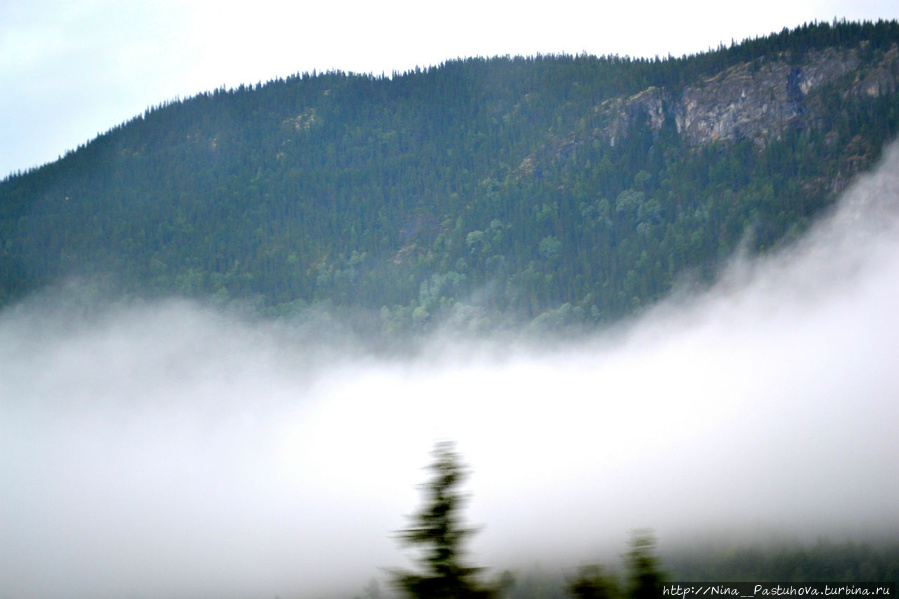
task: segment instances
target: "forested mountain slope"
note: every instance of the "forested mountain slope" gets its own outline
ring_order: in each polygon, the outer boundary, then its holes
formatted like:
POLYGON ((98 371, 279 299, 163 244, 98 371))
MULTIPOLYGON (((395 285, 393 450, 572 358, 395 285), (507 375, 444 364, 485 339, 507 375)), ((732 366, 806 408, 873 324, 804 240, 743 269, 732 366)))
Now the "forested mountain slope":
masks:
POLYGON ((607 322, 656 301, 684 280, 708 280, 739 245, 760 252, 794 238, 860 171, 870 167, 899 128, 899 23, 816 23, 696 56, 652 60, 583 56, 552 56, 461 59, 387 78, 336 72, 299 75, 254 86, 218 90, 153 108, 52 163, 0 181, 0 300, 6 303, 69 277, 108 281, 125 294, 209 296, 220 302, 250 301, 267 313, 289 314, 322 304, 337 312, 369 313, 385 332, 424 330, 448 316, 470 327, 517 318, 546 326, 607 322))

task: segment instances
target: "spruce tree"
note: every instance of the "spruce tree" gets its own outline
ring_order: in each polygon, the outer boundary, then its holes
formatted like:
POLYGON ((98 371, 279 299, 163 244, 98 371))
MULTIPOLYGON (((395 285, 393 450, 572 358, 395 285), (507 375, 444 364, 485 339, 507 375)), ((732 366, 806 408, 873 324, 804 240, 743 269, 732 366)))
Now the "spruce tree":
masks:
POLYGON ((429 468, 434 475, 424 487, 424 503, 420 510, 410 518, 410 526, 399 534, 400 541, 405 545, 421 548, 420 564, 421 572, 396 571, 392 572, 394 585, 407 597, 423 599, 491 598, 497 595, 498 588, 481 584, 477 579, 477 574, 483 569, 464 565, 464 541, 476 530, 464 526, 460 513, 466 497, 458 490, 467 474, 451 442, 439 442, 433 451, 434 461, 429 468))
POLYGON ((659 559, 655 553, 656 540, 649 530, 639 530, 634 532, 630 544, 630 550, 625 556, 629 571, 629 596, 633 599, 655 599, 662 596, 662 587, 666 579, 666 574, 663 570, 659 559))

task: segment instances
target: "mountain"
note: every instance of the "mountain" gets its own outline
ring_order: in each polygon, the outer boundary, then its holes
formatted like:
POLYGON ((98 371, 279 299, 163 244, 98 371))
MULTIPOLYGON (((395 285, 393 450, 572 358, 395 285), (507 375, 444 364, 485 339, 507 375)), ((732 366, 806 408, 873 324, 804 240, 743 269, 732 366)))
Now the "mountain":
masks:
POLYGON ((462 59, 387 77, 337 72, 304 74, 253 86, 218 90, 153 108, 46 165, 0 181, 0 300, 5 304, 73 278, 139 297, 179 295, 252 305, 263 314, 292 315, 325 306, 331 313, 369 315, 368 325, 387 333, 425 330, 448 318, 470 329, 523 320, 539 328, 605 323, 652 304, 683 284, 710 281, 738 248, 751 253, 768 251, 797 237, 860 172, 872 166, 899 129, 899 22, 815 23, 698 55, 648 60, 580 55, 462 59))

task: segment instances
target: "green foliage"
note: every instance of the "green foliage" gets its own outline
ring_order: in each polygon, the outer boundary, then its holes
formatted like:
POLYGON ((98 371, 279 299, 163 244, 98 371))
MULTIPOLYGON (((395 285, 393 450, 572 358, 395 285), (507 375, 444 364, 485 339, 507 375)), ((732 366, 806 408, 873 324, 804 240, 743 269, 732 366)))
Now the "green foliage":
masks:
POLYGON ((662 596, 662 585, 667 578, 661 568, 660 560, 655 554, 655 539, 648 531, 638 531, 632 536, 630 549, 626 556, 626 562, 629 573, 628 596, 632 599, 655 599, 662 596))
POLYGON ((413 598, 445 599, 466 598, 489 598, 496 595, 499 587, 490 587, 477 582, 477 575, 482 569, 463 565, 463 546, 465 541, 474 531, 463 526, 460 512, 465 499, 457 487, 464 481, 465 472, 451 442, 438 443, 433 453, 434 461, 430 468, 434 476, 424 488, 424 504, 419 512, 411 518, 410 527, 400 533, 400 539, 404 544, 422 548, 421 563, 422 574, 402 571, 393 572, 394 585, 407 596, 413 598))
POLYGON ((639 115, 625 122, 613 145, 604 132, 610 125, 608 107, 654 88, 670 95, 733 67, 788 60, 797 65, 812 51, 838 47, 855 49, 861 70, 876 64, 899 43, 899 23, 816 23, 696 56, 650 60, 579 55, 463 59, 386 78, 337 72, 299 75, 261 85, 223 89, 159 106, 100 136, 56 162, 0 181, 0 304, 69 277, 106 277, 127 294, 209 297, 220 303, 254 303, 268 313, 292 313, 297 306, 328 306, 337 316, 365 313, 387 334, 426 332, 442 319, 467 314, 475 323, 519 318, 550 329, 603 323, 651 304, 672 290, 682 277, 709 281, 742 240, 751 239, 750 250, 768 251, 799 233, 859 171, 871 165, 899 128, 896 90, 876 96, 847 92, 853 74, 801 99, 801 117, 767 140, 739 139, 692 147, 682 137, 670 112, 658 128, 639 115))
POLYGON ((700 582, 731 581, 765 581, 849 583, 856 582, 899 581, 899 543, 893 536, 885 540, 860 542, 849 540, 840 542, 822 539, 810 544, 790 543, 760 543, 748 546, 700 547, 673 554, 669 561, 678 579, 700 582))
MULTIPOLYGON (((862 541, 836 541, 820 540, 810 544, 773 542, 748 545, 695 544, 666 551, 663 570, 651 547, 632 537, 630 552, 624 556, 628 568, 623 579, 610 570, 594 565, 581 566, 573 576, 563 580, 551 573, 537 569, 518 573, 513 596, 517 599, 541 599, 569 597, 583 598, 596 597, 624 598, 630 596, 635 588, 633 581, 642 577, 651 581, 666 571, 665 581, 687 581, 701 583, 742 582, 831 582, 835 583, 888 582, 899 580, 899 547, 894 534, 885 539, 862 541), (643 557, 634 560, 633 552, 638 546, 643 557), (634 561, 643 561, 649 568, 639 566, 634 572, 634 561), (644 574, 634 576, 642 570, 644 574)), ((652 540, 643 534, 642 539, 652 540)))
POLYGON ((635 531, 632 536, 629 550, 625 556, 625 563, 627 570, 627 582, 622 586, 614 576, 605 572, 601 566, 597 565, 582 566, 578 571, 577 577, 567 583, 568 593, 578 599, 654 599, 662 597, 662 585, 668 578, 662 568, 660 559, 655 555, 655 538, 647 531, 635 531))
POLYGON ((567 584, 568 593, 578 599, 617 599, 621 595, 615 578, 605 574, 599 565, 586 565, 579 569, 577 578, 567 584))

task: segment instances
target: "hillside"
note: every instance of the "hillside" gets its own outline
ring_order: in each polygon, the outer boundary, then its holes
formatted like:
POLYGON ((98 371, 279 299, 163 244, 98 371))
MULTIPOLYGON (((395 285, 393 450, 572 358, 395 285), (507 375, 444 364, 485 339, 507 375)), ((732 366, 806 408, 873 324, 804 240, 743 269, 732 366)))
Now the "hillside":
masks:
POLYGON ((387 78, 338 72, 303 74, 255 86, 218 90, 153 108, 47 165, 0 181, 0 300, 5 304, 70 278, 99 282, 130 296, 181 295, 248 304, 265 314, 288 315, 323 306, 338 314, 370 315, 369 326, 386 333, 425 330, 450 317, 460 326, 476 328, 523 320, 543 329, 606 323, 658 301, 681 284, 708 281, 738 247, 761 253, 795 238, 858 173, 872 166, 899 128, 899 22, 814 24, 695 56, 652 60, 583 56, 466 58, 387 78))

